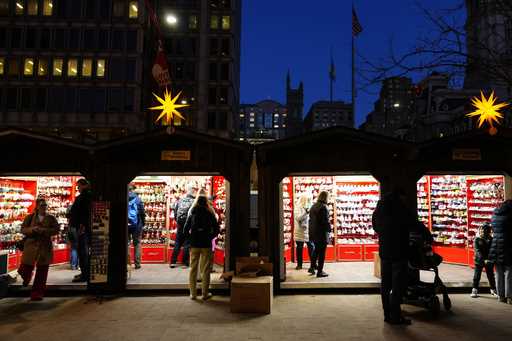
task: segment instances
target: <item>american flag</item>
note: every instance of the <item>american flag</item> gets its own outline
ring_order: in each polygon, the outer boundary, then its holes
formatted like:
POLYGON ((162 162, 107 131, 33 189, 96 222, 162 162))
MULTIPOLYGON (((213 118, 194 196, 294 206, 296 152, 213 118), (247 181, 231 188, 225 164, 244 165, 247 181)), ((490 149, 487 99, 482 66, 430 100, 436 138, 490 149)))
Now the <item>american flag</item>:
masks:
POLYGON ((352 8, 352 28, 353 36, 356 37, 363 31, 363 29, 358 19, 356 12, 354 8, 352 8))

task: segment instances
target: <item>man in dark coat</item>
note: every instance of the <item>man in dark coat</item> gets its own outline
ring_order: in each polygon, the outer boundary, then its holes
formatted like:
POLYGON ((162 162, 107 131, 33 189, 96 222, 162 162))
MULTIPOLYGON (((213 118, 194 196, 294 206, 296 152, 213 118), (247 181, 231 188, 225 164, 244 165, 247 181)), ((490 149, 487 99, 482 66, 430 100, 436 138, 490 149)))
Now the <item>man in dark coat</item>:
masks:
POLYGON ((89 278, 89 245, 91 237, 91 211, 92 195, 89 183, 87 180, 82 178, 77 181, 77 186, 80 193, 76 198, 70 210, 69 217, 69 223, 70 229, 74 229, 75 233, 78 237, 78 254, 81 273, 73 278, 73 282, 87 282, 89 278))
POLYGON ((407 286, 408 252, 410 230, 417 226, 417 222, 412 211, 406 206, 404 192, 400 189, 396 189, 390 193, 383 196, 379 201, 373 215, 373 228, 378 235, 379 239, 379 255, 381 259, 381 295, 385 321, 391 324, 410 324, 411 321, 402 317, 400 305, 407 286))
POLYGON ((327 206, 328 198, 328 192, 325 191, 320 193, 316 203, 311 207, 309 215, 310 218, 309 223, 309 238, 311 242, 313 242, 315 249, 311 262, 311 267, 309 271, 313 276, 315 272, 314 268, 317 264, 317 277, 326 277, 329 275, 323 271, 326 251, 329 240, 329 234, 331 231, 331 226, 329 220, 329 214, 327 206))
POLYGON ((489 254, 489 262, 490 262, 496 265, 496 286, 498 297, 501 302, 512 304, 512 200, 506 200, 500 207, 495 210, 492 220, 493 237, 489 254))
POLYGON ((171 262, 170 267, 175 268, 180 250, 183 246, 183 263, 184 267, 189 267, 189 258, 190 254, 189 252, 190 244, 188 236, 185 234, 184 227, 188 217, 189 212, 194 202, 196 193, 198 189, 196 185, 189 185, 187 189, 187 195, 179 200, 176 204, 174 211, 174 215, 177 225, 177 229, 174 247, 173 252, 171 258, 171 262))

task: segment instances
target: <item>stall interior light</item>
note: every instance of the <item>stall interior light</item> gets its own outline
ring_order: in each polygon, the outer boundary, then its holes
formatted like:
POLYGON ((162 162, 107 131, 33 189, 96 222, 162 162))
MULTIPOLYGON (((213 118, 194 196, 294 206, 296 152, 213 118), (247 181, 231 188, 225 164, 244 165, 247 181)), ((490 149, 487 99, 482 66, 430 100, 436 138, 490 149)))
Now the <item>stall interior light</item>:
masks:
POLYGON ((136 12, 138 12, 138 6, 137 8, 136 4, 132 4, 131 6, 133 11, 136 12))

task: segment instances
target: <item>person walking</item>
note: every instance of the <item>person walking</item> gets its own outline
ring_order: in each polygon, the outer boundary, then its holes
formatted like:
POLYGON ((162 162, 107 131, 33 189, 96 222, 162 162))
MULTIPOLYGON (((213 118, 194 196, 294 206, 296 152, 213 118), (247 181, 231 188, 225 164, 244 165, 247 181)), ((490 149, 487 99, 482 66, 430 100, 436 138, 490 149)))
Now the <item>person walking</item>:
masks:
POLYGON ((499 301, 505 303, 512 304, 512 200, 507 200, 498 208, 494 212, 491 223, 493 232, 493 237, 489 254, 489 262, 496 265, 496 288, 499 301))
POLYGON ((317 267, 312 263, 313 256, 313 252, 314 248, 313 243, 309 241, 309 211, 310 203, 307 196, 301 196, 298 201, 295 207, 294 212, 294 218, 295 222, 294 227, 294 238, 296 245, 296 259, 297 263, 296 270, 301 270, 303 263, 303 251, 304 243, 306 243, 311 264, 310 268, 314 269, 317 267))
POLYGON ((53 255, 53 249, 51 237, 59 233, 59 224, 54 216, 47 214, 47 202, 43 199, 37 199, 35 208, 32 214, 29 215, 23 220, 21 232, 26 238, 24 245, 21 262, 18 272, 22 278, 24 287, 28 286, 32 278, 33 271, 36 263, 37 268, 32 288, 30 297, 32 301, 39 301, 43 299, 45 292, 49 266, 51 264, 53 255))
POLYGON ((197 281, 198 269, 201 273, 202 299, 206 300, 212 297, 209 291, 212 255, 212 241, 219 235, 220 228, 213 209, 209 203, 205 192, 202 189, 197 196, 192 206, 184 227, 184 234, 190 238, 191 253, 189 283, 190 295, 191 299, 196 299, 197 295, 197 281))
POLYGON ((381 264, 381 297, 384 314, 384 321, 391 324, 400 324, 407 325, 412 324, 410 320, 403 317, 401 311, 401 302, 406 289, 407 281, 409 237, 410 230, 414 230, 418 224, 413 211, 406 206, 405 192, 401 189, 396 189, 389 193, 383 196, 378 202, 372 217, 372 225, 379 238, 379 253, 381 264))
POLYGON ((178 201, 175 206, 174 211, 174 215, 177 226, 177 230, 176 235, 173 251, 171 258, 171 262, 170 267, 175 268, 180 250, 183 246, 183 265, 185 268, 189 266, 189 255, 190 257, 189 247, 190 247, 188 239, 184 232, 184 227, 190 210, 194 202, 196 193, 198 188, 194 185, 189 185, 187 188, 187 192, 186 196, 178 201))
POLYGON ((74 229, 73 233, 76 234, 78 241, 78 256, 81 273, 75 276, 72 281, 75 283, 88 281, 90 272, 89 265, 89 247, 91 236, 91 212, 92 194, 89 182, 83 178, 77 181, 77 186, 80 193, 76 198, 70 210, 70 216, 69 223, 70 229, 74 229))
MULTIPOLYGON (((129 185, 128 204, 128 231, 129 241, 128 245, 132 241, 134 248, 134 252, 135 258, 134 262, 136 270, 141 268, 141 243, 140 245, 141 236, 145 222, 145 214, 144 205, 142 201, 138 195, 135 191, 136 187, 132 184, 129 185)), ((128 249, 128 257, 130 257, 129 247, 128 249)))
POLYGON ((316 276, 319 278, 328 276, 328 274, 323 271, 327 246, 329 242, 329 234, 331 231, 331 226, 329 220, 329 212, 327 206, 329 192, 321 191, 316 202, 311 208, 309 214, 309 239, 314 243, 314 249, 313 256, 311 261, 312 267, 307 271, 314 276, 315 272, 313 265, 317 265, 317 271, 316 276))
POLYGON ((474 241, 474 261, 475 265, 473 281, 473 288, 470 296, 477 299, 478 295, 479 285, 483 269, 485 269, 490 288, 491 295, 497 296, 495 283, 494 268, 493 263, 488 261, 490 247, 492 242, 491 229, 491 225, 487 223, 479 228, 479 234, 474 241))

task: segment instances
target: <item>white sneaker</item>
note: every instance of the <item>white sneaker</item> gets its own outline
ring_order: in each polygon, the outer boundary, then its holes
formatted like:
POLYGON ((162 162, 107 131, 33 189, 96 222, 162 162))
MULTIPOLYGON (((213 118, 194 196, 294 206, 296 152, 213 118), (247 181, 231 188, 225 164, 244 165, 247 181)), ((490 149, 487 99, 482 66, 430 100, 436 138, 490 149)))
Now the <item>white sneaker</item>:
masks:
POLYGON ((473 298, 477 298, 478 296, 478 289, 474 288, 473 287, 470 297, 473 298))
POLYGON ((491 289, 490 292, 491 296, 496 297, 498 297, 496 290, 491 289))

